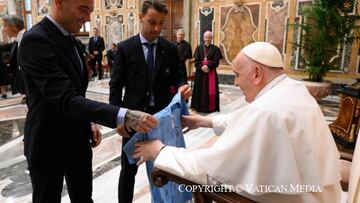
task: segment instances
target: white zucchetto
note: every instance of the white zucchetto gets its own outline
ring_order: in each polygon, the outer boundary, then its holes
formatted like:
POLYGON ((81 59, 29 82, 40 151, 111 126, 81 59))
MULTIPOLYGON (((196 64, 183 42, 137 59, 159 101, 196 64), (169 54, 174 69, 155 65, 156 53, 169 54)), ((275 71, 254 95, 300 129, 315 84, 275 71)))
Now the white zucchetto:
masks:
POLYGON ((285 67, 284 66, 283 60, 281 54, 277 48, 273 45, 269 43, 265 42, 255 42, 245 46, 242 50, 242 52, 248 57, 257 62, 270 67, 281 68, 285 67))

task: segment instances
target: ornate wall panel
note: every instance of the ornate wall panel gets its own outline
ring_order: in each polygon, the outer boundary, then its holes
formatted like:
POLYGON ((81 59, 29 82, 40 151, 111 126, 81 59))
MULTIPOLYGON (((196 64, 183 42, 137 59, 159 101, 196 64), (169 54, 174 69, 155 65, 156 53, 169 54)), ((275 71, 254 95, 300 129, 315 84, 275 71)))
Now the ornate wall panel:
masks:
POLYGON ((123 7, 123 0, 105 0, 104 3, 104 8, 107 9, 119 9, 123 7))
POLYGON ((124 16, 122 15, 118 15, 114 16, 106 16, 106 24, 105 29, 106 43, 108 46, 113 43, 117 43, 123 41, 124 39, 125 32, 124 27, 124 16))
POLYGON ((281 53, 285 56, 286 38, 286 33, 287 35, 286 29, 289 12, 289 2, 287 1, 276 1, 272 2, 268 2, 267 4, 266 17, 266 30, 265 41, 266 41, 272 44, 278 48, 281 53))
POLYGON ((198 23, 199 25, 198 29, 199 29, 198 41, 200 45, 203 41, 203 35, 205 31, 212 31, 213 33, 214 27, 214 8, 212 7, 201 7, 203 8, 199 8, 199 19, 200 19, 198 23))
POLYGON ((131 13, 128 13, 128 23, 127 27, 128 25, 127 34, 128 32, 127 36, 132 36, 136 34, 136 26, 135 15, 132 11, 131 13))
MULTIPOLYGON (((193 49, 202 42, 203 33, 207 30, 211 30, 214 35, 214 44, 219 46, 224 56, 219 69, 227 74, 232 74, 231 66, 231 62, 240 49, 246 45, 254 41, 267 41, 273 43, 284 55, 286 69, 290 74, 304 75, 303 70, 305 67, 305 62, 301 55, 302 50, 291 45, 292 41, 299 42, 301 33, 297 30, 290 29, 286 30, 287 24, 303 21, 301 11, 304 5, 311 3, 311 0, 190 0, 184 0, 184 4, 189 5, 184 7, 184 15, 189 23, 185 23, 188 37, 193 49)), ((94 0, 95 9, 91 16, 91 31, 93 27, 98 27, 105 40, 107 50, 111 43, 121 41, 138 33, 140 26, 138 15, 139 15, 139 8, 143 0, 94 0)), ((349 75, 356 77, 356 73, 360 75, 360 63, 359 44, 357 43, 346 47, 343 53, 339 53, 333 58, 333 62, 339 65, 342 71, 330 74, 338 77, 349 78, 349 75)), ((39 21, 50 11, 49 0, 32 0, 32 15, 34 24, 39 21)), ((12 1, 17 5, 21 5, 22 0, 0 0, 0 16, 8 14, 8 2, 12 1)), ((348 13, 355 13, 356 8, 350 3, 348 9, 348 13)), ((84 43, 88 37, 84 37, 84 43)))
MULTIPOLYGON (((291 54, 291 61, 290 63, 291 67, 295 70, 304 70, 305 68, 305 60, 302 56, 301 54, 302 52, 301 48, 293 48, 291 54)), ((297 2, 295 18, 294 21, 297 22, 303 22, 302 11, 303 7, 311 3, 311 0, 307 0, 305 1, 299 1, 297 2)), ((299 43, 301 43, 300 38, 301 34, 299 29, 294 29, 293 35, 292 37, 292 41, 299 43)))
MULTIPOLYGON (((352 44, 348 44, 341 53, 333 54, 335 55, 331 58, 330 62, 336 65, 337 69, 338 70, 332 70, 332 72, 348 72, 351 61, 352 44)), ((301 48, 293 48, 292 53, 291 63, 291 67, 295 70, 304 70, 305 68, 305 60, 302 55, 303 55, 301 48)), ((303 22, 304 20, 302 16, 301 12, 304 7, 305 6, 311 4, 311 0, 301 0, 303 1, 298 1, 297 4, 296 16, 294 20, 296 22, 303 22)), ((293 41, 297 41, 297 43, 301 43, 300 39, 300 35, 303 34, 297 29, 295 29, 292 39, 293 41)), ((349 6, 348 13, 353 13, 354 11, 354 7, 350 5, 349 6)))
POLYGON ((258 34, 259 10, 260 4, 257 5, 247 5, 239 6, 235 5, 231 6, 221 7, 220 41, 220 47, 224 56, 224 60, 222 62, 223 65, 231 65, 231 62, 242 48, 248 44, 258 40, 258 34))
MULTIPOLYGON (((109 49, 112 43, 117 43, 122 41, 138 33, 139 27, 137 23, 139 11, 138 10, 139 0, 95 0, 95 6, 100 6, 102 9, 95 8, 91 18, 91 27, 98 27, 100 31, 100 35, 104 37, 106 49, 109 49)), ((90 36, 92 36, 93 32, 90 32, 90 36)))

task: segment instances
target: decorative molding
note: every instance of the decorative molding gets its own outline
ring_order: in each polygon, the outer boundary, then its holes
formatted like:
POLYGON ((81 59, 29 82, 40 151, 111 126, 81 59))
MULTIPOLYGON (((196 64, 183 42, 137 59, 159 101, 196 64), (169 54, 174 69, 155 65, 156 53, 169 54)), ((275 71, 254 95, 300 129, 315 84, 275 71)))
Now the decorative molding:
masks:
POLYGON ((208 15, 213 13, 214 9, 213 7, 204 7, 200 8, 201 15, 202 13, 204 16, 208 16, 208 15))
POLYGON ((270 2, 268 3, 271 3, 271 7, 273 10, 277 11, 283 9, 285 6, 284 0, 276 0, 273 2, 272 3, 270 2))
POLYGON ((107 9, 119 9, 123 7, 123 0, 104 0, 104 8, 107 9))

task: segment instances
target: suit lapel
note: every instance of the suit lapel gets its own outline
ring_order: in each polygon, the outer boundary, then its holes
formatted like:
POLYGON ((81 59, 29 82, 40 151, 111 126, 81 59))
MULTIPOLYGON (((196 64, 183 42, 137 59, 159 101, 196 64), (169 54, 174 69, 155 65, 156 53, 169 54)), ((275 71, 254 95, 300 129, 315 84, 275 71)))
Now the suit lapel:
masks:
POLYGON ((134 41, 133 46, 133 47, 135 51, 134 53, 137 53, 139 61, 139 63, 140 63, 138 67, 141 67, 147 74, 148 75, 149 75, 147 66, 146 61, 146 57, 145 57, 143 48, 141 42, 140 37, 138 34, 134 41))
POLYGON ((161 38, 159 36, 156 50, 155 64, 154 69, 154 81, 158 73, 162 66, 163 60, 166 55, 166 51, 165 47, 161 38))
POLYGON ((56 43, 63 51, 71 60, 75 68, 75 70, 71 69, 73 71, 77 73, 80 78, 84 78, 82 76, 81 69, 81 65, 76 55, 74 55, 74 44, 70 38, 66 36, 64 36, 60 30, 47 18, 45 17, 41 22, 44 26, 50 37, 56 41, 56 43))
POLYGON ((85 80, 86 86, 88 83, 88 73, 85 59, 83 54, 82 53, 79 43, 76 42, 76 44, 75 42, 76 48, 80 56, 81 61, 83 66, 83 70, 82 74, 84 75, 82 75, 85 80))

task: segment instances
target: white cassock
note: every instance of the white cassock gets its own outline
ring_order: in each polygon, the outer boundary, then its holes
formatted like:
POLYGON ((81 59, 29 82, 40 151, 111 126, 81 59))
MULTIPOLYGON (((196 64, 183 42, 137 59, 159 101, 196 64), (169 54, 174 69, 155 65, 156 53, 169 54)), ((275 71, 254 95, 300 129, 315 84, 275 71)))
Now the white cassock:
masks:
POLYGON ((317 103, 302 83, 289 78, 285 75, 281 75, 269 83, 257 96, 253 102, 238 110, 226 116, 217 116, 213 118, 213 127, 216 134, 221 136, 212 147, 192 151, 168 146, 163 149, 155 161, 156 167, 201 184, 210 184, 219 183, 241 187, 240 194, 258 202, 268 202, 281 203, 285 202, 298 203, 335 203, 340 202, 341 196, 340 176, 338 163, 339 155, 336 146, 324 117, 317 103), (270 191, 265 191, 257 186, 269 186, 270 191), (312 189, 304 189, 305 185, 313 187, 312 189), (281 191, 276 191, 281 187, 281 191))

